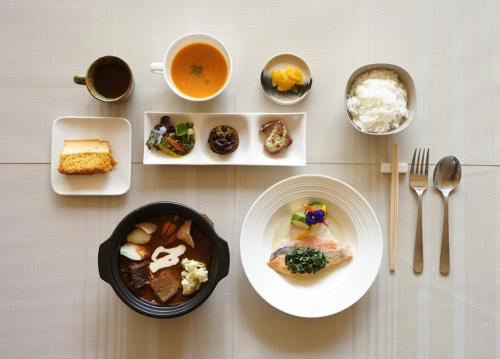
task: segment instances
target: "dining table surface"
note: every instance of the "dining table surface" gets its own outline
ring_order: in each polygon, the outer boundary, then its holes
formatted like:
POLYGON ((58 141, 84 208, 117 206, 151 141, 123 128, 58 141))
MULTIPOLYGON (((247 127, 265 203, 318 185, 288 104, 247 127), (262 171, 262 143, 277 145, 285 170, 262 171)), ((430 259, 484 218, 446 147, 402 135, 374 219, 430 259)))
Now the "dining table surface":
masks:
POLYGON ((183 1, 55 0, 46 1, 0 0, 0 220, 7 235, 1 237, 0 262, 0 358, 175 358, 499 358, 500 354, 500 52, 500 2, 495 0, 333 0, 187 0, 183 1), (384 245, 381 267, 372 287, 358 302, 336 315, 314 319, 295 317, 278 311, 260 297, 247 280, 240 257, 240 233, 246 213, 258 196, 272 184, 297 174, 323 174, 350 184, 366 198, 380 221, 384 245), (98 275, 97 250, 127 213, 142 205, 157 201, 174 201, 189 205, 212 219, 218 234, 230 244, 230 272, 201 307, 182 317, 161 320, 143 316, 129 309, 98 275), (198 166, 143 165, 143 125, 145 111, 237 113, 252 112, 307 112, 307 165, 302 167, 198 166), (130 191, 120 196, 61 196, 52 191, 50 170, 52 123, 60 116, 126 117, 132 128, 132 170, 130 191), (430 173, 439 159, 454 154, 463 165, 462 181, 450 198, 450 233, 451 273, 445 277, 438 271, 443 218, 443 200, 430 179, 423 201, 424 271, 417 276, 412 269, 417 217, 417 198, 409 186, 409 174, 400 174, 398 241, 396 271, 389 272, 390 175, 379 172, 381 163, 389 163, 392 143, 399 143, 401 162, 410 162, 415 148, 430 148, 430 173), (408 129, 392 136, 372 136, 359 133, 347 121, 344 107, 346 79, 359 67, 371 63, 391 63, 406 69, 416 83, 416 118, 408 129), (225 43, 233 59, 233 72, 228 86, 222 94, 209 102, 193 103, 177 97, 159 75, 150 72, 150 63, 160 61, 169 44, 185 33, 209 33, 225 43), (296 53, 309 64, 314 82, 307 99, 291 106, 280 106, 267 99, 260 86, 260 71, 269 58, 279 53, 296 53), (126 102, 110 104, 97 101, 82 87, 73 83, 73 75, 84 73, 93 59, 110 54, 119 56, 129 63, 135 79, 135 92, 126 102))

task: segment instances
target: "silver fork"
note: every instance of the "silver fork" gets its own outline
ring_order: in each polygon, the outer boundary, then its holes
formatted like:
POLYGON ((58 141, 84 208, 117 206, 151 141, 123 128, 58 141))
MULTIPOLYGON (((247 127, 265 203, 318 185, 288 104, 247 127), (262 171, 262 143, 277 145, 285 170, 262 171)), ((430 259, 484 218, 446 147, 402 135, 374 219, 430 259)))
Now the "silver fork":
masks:
POLYGON ((418 210, 416 236, 414 254, 413 269, 415 273, 421 273, 423 270, 423 262, 422 217, 422 201, 423 195, 428 185, 429 150, 430 149, 424 150, 418 149, 418 155, 417 153, 417 149, 415 149, 410 170, 410 176, 409 183, 411 188, 416 192, 418 199, 418 210))

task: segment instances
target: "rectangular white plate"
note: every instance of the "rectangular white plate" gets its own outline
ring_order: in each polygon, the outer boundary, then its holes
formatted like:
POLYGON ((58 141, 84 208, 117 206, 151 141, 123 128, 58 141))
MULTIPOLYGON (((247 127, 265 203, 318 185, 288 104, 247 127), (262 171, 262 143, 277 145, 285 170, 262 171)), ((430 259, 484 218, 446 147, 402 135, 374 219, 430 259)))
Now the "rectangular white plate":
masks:
POLYGON ((109 195, 120 195, 125 193, 130 189, 131 169, 131 127, 129 121, 123 118, 109 117, 79 117, 67 116, 58 118, 54 121, 52 131, 51 164, 51 182, 53 190, 59 195, 78 195, 85 196, 98 195, 102 196, 109 195), (113 156, 118 163, 113 170, 105 174, 85 175, 65 175, 58 172, 59 156, 63 148, 64 140, 78 140, 81 139, 98 139, 110 141, 113 156))
POLYGON ((192 122, 196 141, 194 148, 188 155, 178 158, 171 157, 160 151, 150 150, 144 145, 144 149, 143 163, 149 165, 244 165, 267 166, 306 166, 306 113, 180 113, 158 112, 146 112, 144 120, 144 138, 143 145, 147 140, 151 130, 159 123, 162 116, 168 115, 174 125, 183 122, 192 122), (274 119, 280 119, 284 122, 290 132, 293 142, 286 150, 274 155, 269 154, 264 148, 265 135, 259 132, 259 128, 265 123, 274 119), (222 124, 228 125, 236 129, 239 135, 239 147, 234 153, 223 155, 212 152, 208 144, 208 139, 211 129, 222 124))

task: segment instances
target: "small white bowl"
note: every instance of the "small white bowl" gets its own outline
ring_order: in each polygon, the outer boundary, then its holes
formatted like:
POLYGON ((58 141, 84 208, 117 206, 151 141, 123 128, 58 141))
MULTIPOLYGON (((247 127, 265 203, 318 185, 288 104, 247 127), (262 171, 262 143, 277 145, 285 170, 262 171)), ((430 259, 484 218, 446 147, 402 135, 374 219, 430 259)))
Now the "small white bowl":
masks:
POLYGON ((344 100, 346 114, 348 122, 357 130, 362 133, 370 135, 382 136, 395 134, 400 132, 407 128, 413 121, 415 116, 416 102, 416 92, 413 80, 408 72, 399 66, 391 64, 378 63, 376 64, 371 64, 360 67, 352 73, 347 82, 345 90, 345 102, 344 100), (353 84, 357 77, 364 73, 376 69, 381 69, 390 70, 398 74, 399 81, 403 84, 407 92, 407 108, 409 112, 409 117, 402 121, 398 128, 382 133, 366 132, 355 125, 347 108, 347 100, 349 96, 349 92, 353 84))
POLYGON ((310 68, 304 60, 295 54, 286 53, 284 54, 279 54, 274 56, 267 61, 261 73, 260 79, 262 88, 266 96, 275 103, 282 105, 290 105, 295 104, 303 100, 307 95, 312 86, 312 80, 310 68), (289 65, 294 66, 300 69, 304 77, 304 85, 299 93, 289 92, 280 92, 275 88, 272 85, 271 75, 273 70, 280 69, 289 65))
POLYGON ((162 62, 151 63, 150 68, 151 72, 156 73, 163 74, 165 80, 171 90, 180 97, 187 100, 195 102, 201 102, 210 100, 216 97, 223 92, 230 80, 232 72, 232 60, 229 52, 223 43, 211 35, 199 33, 184 35, 174 41, 166 51, 162 62), (214 47, 223 55, 228 67, 228 71, 226 80, 224 84, 217 92, 210 96, 202 98, 197 98, 186 95, 178 89, 171 78, 171 72, 170 70, 173 59, 178 52, 185 47, 195 43, 203 43, 208 44, 214 47))

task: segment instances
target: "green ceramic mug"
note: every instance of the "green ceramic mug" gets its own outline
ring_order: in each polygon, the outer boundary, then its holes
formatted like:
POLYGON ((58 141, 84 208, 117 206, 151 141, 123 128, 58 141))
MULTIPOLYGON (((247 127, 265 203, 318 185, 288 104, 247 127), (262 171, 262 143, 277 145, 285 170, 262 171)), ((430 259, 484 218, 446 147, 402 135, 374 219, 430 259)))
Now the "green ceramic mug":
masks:
POLYGON ((76 84, 85 85, 92 96, 98 100, 105 102, 116 102, 124 100, 133 92, 134 86, 134 82, 132 72, 130 68, 126 62, 118 57, 109 55, 96 59, 89 67, 86 75, 78 75, 74 76, 73 80, 76 84))

